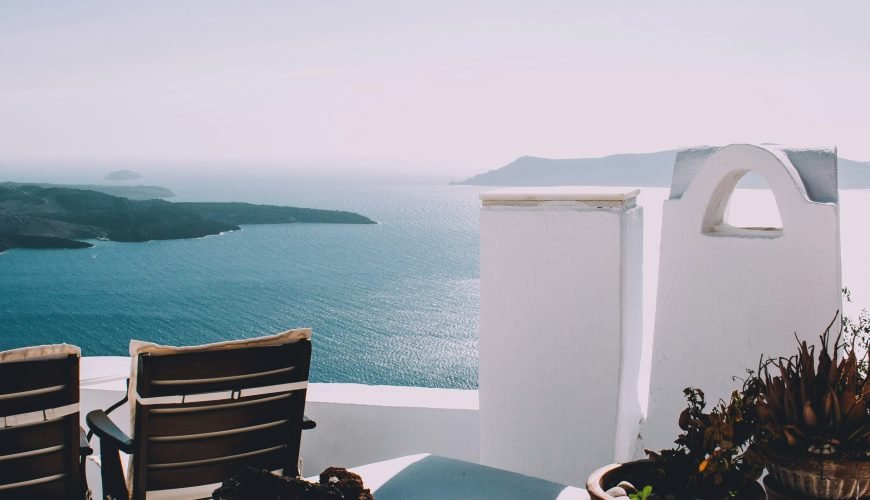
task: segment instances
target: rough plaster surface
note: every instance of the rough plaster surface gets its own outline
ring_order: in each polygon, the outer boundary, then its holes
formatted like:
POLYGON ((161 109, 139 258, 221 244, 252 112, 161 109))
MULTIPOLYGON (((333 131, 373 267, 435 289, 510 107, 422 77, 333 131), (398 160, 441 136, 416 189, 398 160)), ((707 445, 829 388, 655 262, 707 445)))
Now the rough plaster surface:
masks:
POLYGON ((640 206, 626 211, 621 226, 622 249, 621 256, 622 262, 620 280, 622 302, 621 333, 622 339, 619 378, 619 395, 617 425, 614 447, 614 460, 618 462, 630 461, 642 451, 639 436, 643 413, 641 400, 646 401, 646 394, 641 397, 639 380, 642 363, 643 335, 643 237, 644 215, 640 206))
POLYGON ((634 206, 634 193, 603 196, 602 201, 624 200, 617 206, 588 199, 551 205, 538 193, 537 206, 515 206, 512 201, 528 199, 524 190, 512 190, 513 196, 481 194, 482 200, 502 200, 503 205, 485 205, 481 212, 480 424, 481 463, 567 484, 583 484, 587 475, 604 463, 613 461, 616 444, 618 405, 626 401, 625 415, 637 407, 636 377, 620 388, 619 374, 621 355, 632 360, 641 356, 640 306, 635 302, 626 313, 624 291, 631 288, 634 300, 639 300, 641 281, 639 248, 639 232, 640 209, 634 206), (630 252, 632 265, 625 265, 630 252))
POLYGON ((678 432, 677 416, 685 405, 682 390, 690 385, 704 390, 711 405, 741 384, 731 379, 757 367, 761 355, 777 356, 790 354, 796 348, 794 334, 813 342, 841 307, 841 290, 839 219, 836 191, 836 157, 831 151, 783 150, 771 146, 733 145, 724 147, 689 150, 677 156, 670 199, 664 202, 657 302, 648 415, 643 431, 643 446, 649 448, 671 447, 678 432), (722 222, 734 185, 750 169, 763 175, 775 196, 783 225, 780 231, 733 228, 722 222))

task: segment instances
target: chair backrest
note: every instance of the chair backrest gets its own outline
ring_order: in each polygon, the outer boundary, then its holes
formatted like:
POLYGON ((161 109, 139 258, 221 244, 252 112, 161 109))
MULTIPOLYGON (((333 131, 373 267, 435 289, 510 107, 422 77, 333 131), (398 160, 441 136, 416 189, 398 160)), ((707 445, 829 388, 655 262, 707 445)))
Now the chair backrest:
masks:
POLYGON ((80 429, 79 420, 79 355, 70 353, 57 357, 0 361, 0 498, 75 498, 81 495, 80 429))
POLYGON ((306 339, 285 344, 199 352, 182 352, 162 355, 144 354, 139 356, 136 379, 134 430, 135 449, 130 468, 133 498, 158 497, 162 493, 172 496, 182 494, 188 497, 207 496, 224 481, 246 465, 296 476, 312 344, 306 339))

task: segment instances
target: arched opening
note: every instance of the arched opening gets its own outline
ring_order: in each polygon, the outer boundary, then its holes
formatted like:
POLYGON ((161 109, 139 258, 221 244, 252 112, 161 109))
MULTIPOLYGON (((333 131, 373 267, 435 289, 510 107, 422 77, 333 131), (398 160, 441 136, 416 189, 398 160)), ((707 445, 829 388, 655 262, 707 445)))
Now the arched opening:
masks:
POLYGON ((737 170, 724 179, 716 190, 705 217, 703 231, 708 234, 723 235, 733 234, 775 237, 781 235, 783 228, 781 216, 775 196, 763 175, 753 171, 737 170))
POLYGON ((757 172, 749 172, 741 178, 728 202, 723 223, 738 228, 747 229, 782 230, 782 220, 775 197, 764 177, 757 172))

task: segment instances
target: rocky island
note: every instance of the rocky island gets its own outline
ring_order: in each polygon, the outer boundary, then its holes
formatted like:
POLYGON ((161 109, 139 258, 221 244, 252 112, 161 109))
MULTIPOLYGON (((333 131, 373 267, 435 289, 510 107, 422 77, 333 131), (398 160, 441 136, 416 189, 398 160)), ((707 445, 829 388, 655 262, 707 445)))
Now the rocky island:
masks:
POLYGON ((93 246, 80 240, 98 238, 124 242, 135 242, 202 237, 240 229, 240 224, 324 223, 357 224, 375 224, 372 220, 359 214, 351 212, 243 203, 197 202, 170 202, 158 199, 144 200, 133 200, 89 190, 22 184, 0 184, 0 252, 13 248, 79 248, 93 246))
POLYGON ((105 176, 104 180, 117 181, 128 181, 141 179, 142 175, 137 172, 130 170, 119 170, 111 172, 105 176))

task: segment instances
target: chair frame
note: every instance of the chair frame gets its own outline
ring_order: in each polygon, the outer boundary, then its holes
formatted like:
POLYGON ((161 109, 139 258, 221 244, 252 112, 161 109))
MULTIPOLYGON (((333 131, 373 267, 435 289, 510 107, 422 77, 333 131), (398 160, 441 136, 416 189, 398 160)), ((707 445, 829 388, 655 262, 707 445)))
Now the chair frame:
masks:
POLYGON ((87 490, 84 462, 92 451, 79 424, 79 411, 57 418, 51 418, 51 409, 79 403, 79 356, 71 354, 66 356, 28 359, 0 363, 0 417, 20 416, 28 413, 32 420, 41 410, 43 421, 0 427, 0 498, 84 498, 87 490), (12 483, 31 483, 9 488, 12 483), (50 477, 62 475, 59 479, 45 481, 50 477), (36 475, 40 470, 47 471, 47 475, 36 475))
POLYGON ((233 349, 152 355, 139 354, 135 392, 130 391, 131 403, 135 409, 133 437, 128 436, 117 427, 102 410, 91 411, 86 418, 89 427, 100 438, 101 470, 104 497, 127 499, 129 494, 118 451, 131 454, 133 476, 132 499, 145 498, 146 492, 215 484, 227 479, 243 466, 269 464, 270 470, 282 469, 285 475, 297 476, 301 431, 316 426, 303 415, 311 354, 311 343, 306 339, 278 345, 247 347, 233 349), (262 442, 274 449, 248 458, 244 450, 262 442), (262 422, 289 411, 289 415, 278 424, 262 422), (172 441, 191 439, 198 445, 173 446, 172 441), (225 477, 214 477, 221 470, 226 470, 225 477), (255 393, 263 389, 274 391, 266 393, 255 393), (212 399, 215 394, 230 395, 212 399))

